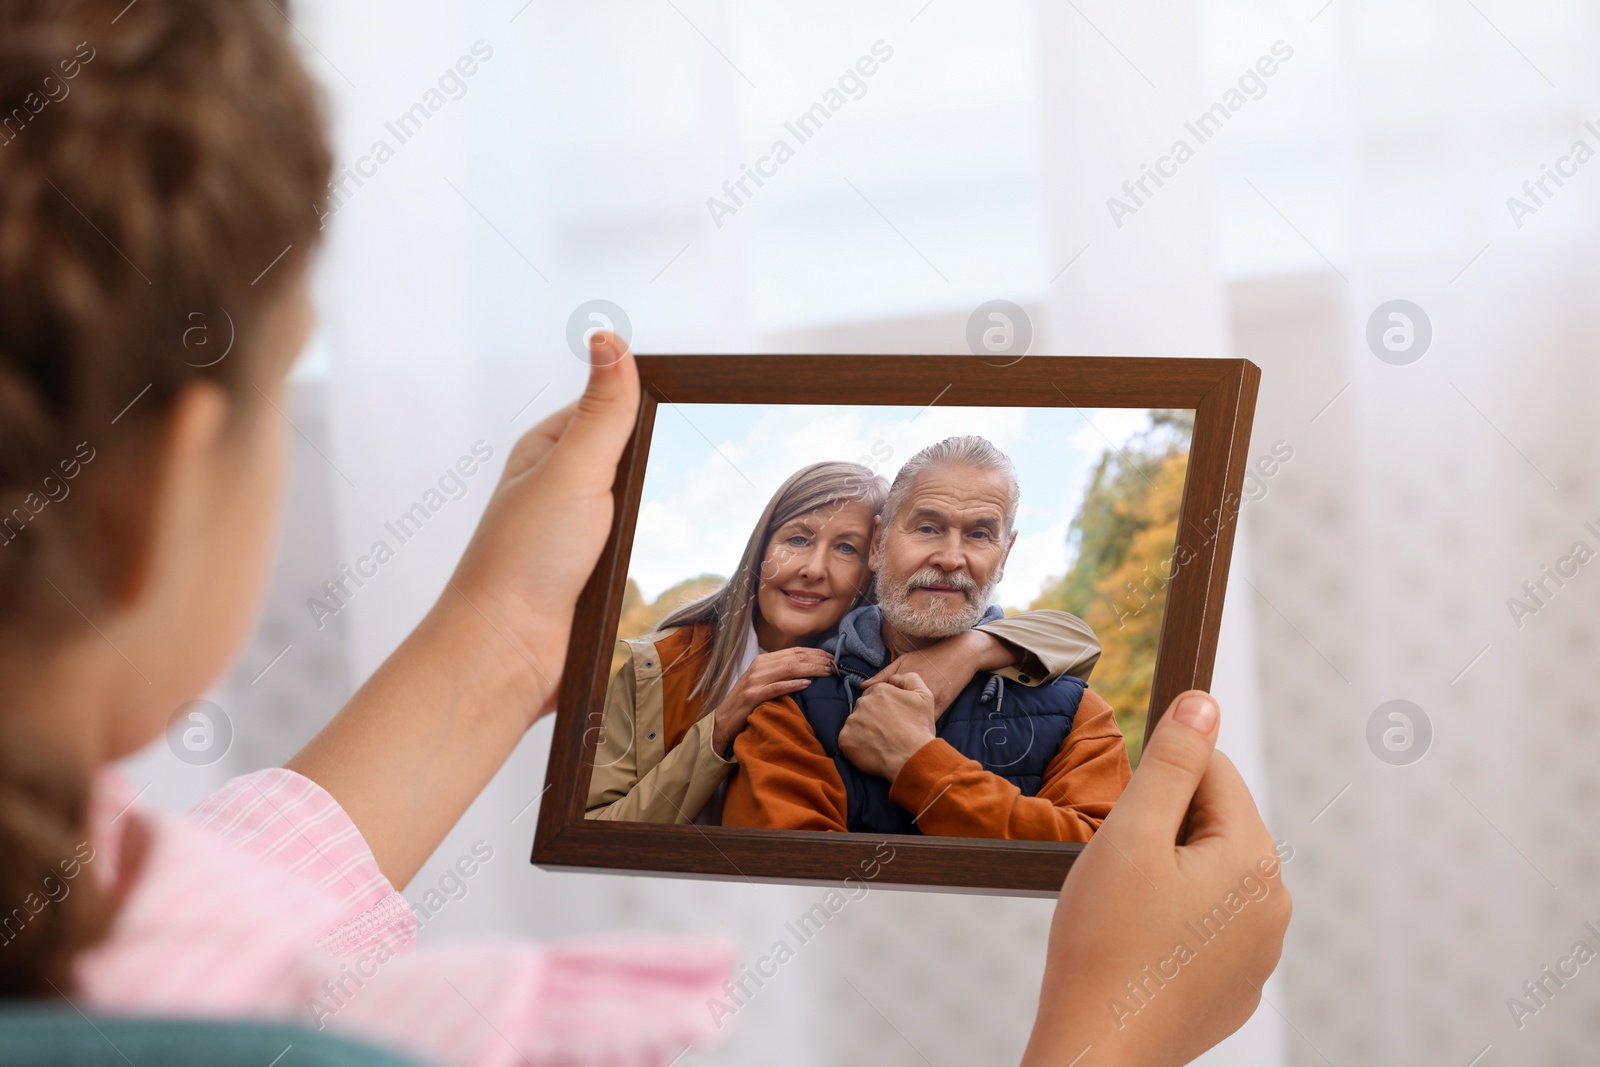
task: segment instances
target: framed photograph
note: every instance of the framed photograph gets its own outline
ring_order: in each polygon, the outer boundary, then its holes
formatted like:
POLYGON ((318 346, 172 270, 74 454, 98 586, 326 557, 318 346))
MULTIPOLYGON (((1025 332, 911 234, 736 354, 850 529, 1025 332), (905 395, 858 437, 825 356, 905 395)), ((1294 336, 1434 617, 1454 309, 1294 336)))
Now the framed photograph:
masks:
POLYGON ((1210 684, 1237 513, 1247 493, 1248 445, 1260 370, 1245 359, 1032 356, 1003 362, 965 356, 638 356, 643 397, 636 427, 617 469, 611 536, 579 603, 562 683, 532 861, 547 868, 795 883, 859 883, 1022 895, 1052 895, 1128 780, 1149 731, 1177 692, 1210 684))

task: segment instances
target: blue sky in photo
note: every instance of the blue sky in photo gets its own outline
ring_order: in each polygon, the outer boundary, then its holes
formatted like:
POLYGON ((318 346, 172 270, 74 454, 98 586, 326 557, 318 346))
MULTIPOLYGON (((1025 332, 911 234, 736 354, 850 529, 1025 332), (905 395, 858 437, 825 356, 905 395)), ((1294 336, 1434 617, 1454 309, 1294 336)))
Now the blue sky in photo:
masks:
POLYGON ((704 573, 726 575, 736 563, 752 527, 773 492, 796 468, 825 459, 864 462, 890 480, 903 462, 921 448, 951 435, 977 433, 989 439, 1012 458, 1022 490, 1017 539, 996 597, 1004 607, 1025 607, 1049 578, 1064 572, 1068 564, 1067 532, 1095 463, 1107 448, 1120 447, 1149 424, 1146 408, 1079 409, 1055 407, 1023 408, 661 404, 657 411, 629 574, 649 600, 679 581, 704 573))

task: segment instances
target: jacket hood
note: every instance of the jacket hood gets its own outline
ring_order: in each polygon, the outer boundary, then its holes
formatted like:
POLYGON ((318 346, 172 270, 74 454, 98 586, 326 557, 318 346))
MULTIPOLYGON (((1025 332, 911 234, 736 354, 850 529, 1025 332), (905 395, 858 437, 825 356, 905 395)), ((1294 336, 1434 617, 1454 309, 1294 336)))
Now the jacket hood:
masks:
MULTIPOLYGON (((827 639, 821 647, 833 656, 842 669, 846 669, 844 660, 855 660, 869 668, 867 674, 874 674, 888 664, 890 657, 882 636, 882 610, 877 604, 867 604, 854 609, 841 620, 836 634, 827 639)), ((1002 617, 1005 613, 999 606, 991 604, 978 622, 989 622, 1002 617)))

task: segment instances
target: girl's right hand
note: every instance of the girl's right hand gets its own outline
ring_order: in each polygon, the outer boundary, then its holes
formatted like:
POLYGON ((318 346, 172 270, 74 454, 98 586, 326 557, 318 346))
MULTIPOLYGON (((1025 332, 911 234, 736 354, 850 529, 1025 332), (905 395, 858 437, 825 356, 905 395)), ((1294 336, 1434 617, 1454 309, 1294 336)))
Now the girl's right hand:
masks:
POLYGON ((712 750, 720 756, 725 754, 755 708, 765 702, 806 688, 813 678, 831 675, 834 671, 833 656, 819 648, 796 646, 790 648, 758 655, 714 711, 712 750))
POLYGON ((1291 911, 1290 893, 1281 881, 1279 853, 1242 778, 1225 756, 1214 751, 1219 719, 1217 706, 1209 695, 1194 690, 1180 695, 1155 729, 1129 786, 1070 870, 1055 910, 1036 1025, 1022 1064, 1026 1067, 1080 1063, 1079 1067, 1174 1067, 1187 1063, 1243 1025, 1261 1001, 1262 986, 1278 962, 1291 911))

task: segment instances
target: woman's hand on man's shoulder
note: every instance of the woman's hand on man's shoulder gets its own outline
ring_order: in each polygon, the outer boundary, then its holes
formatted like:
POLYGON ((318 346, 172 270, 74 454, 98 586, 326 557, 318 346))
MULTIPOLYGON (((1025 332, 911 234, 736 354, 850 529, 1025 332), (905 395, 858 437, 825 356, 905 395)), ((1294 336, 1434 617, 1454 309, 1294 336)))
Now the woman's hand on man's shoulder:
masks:
POLYGON ((835 672, 833 657, 823 649, 804 646, 793 647, 756 656, 747 670, 735 680, 728 694, 714 710, 713 743, 715 753, 724 754, 744 727, 754 709, 764 703, 806 689, 814 678, 827 676, 835 672))

